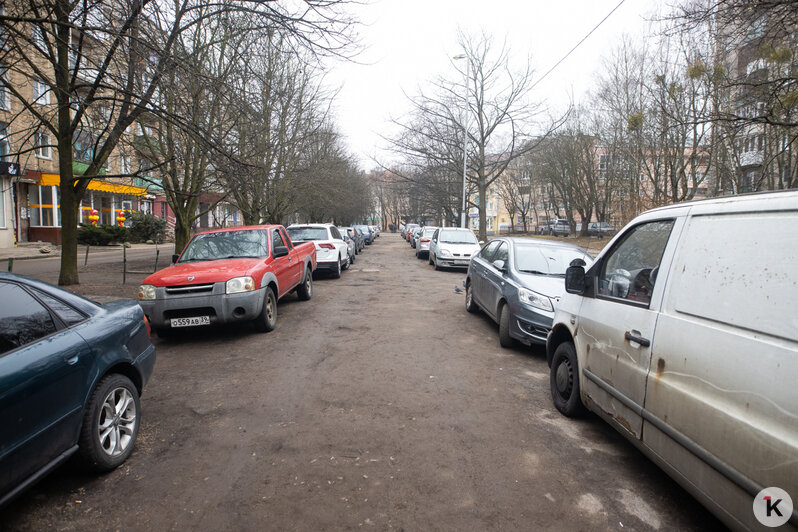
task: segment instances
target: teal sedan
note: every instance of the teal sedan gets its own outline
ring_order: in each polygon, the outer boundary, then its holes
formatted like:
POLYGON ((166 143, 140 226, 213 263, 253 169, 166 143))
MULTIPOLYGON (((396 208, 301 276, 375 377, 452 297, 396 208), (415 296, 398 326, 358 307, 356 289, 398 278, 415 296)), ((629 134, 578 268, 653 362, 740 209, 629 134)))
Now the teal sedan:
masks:
POLYGON ((0 439, 0 507, 7 503, 75 453, 87 468, 98 472, 111 470, 124 462, 133 451, 141 420, 140 395, 153 370, 156 358, 155 348, 150 341, 149 326, 139 305, 134 300, 120 300, 101 305, 46 283, 20 275, 0 273, 0 439))

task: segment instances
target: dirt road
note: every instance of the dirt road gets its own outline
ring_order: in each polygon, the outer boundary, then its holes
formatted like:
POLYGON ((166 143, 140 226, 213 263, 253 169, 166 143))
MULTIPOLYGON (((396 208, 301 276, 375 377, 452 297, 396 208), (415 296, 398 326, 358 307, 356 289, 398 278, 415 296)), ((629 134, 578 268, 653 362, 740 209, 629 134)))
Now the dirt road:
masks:
MULTIPOLYGON (((278 305, 278 329, 264 336, 248 326, 192 331, 168 341, 156 340, 159 362, 142 399, 143 422, 136 451, 124 466, 102 477, 82 475, 73 465, 59 469, 0 514, 0 530, 339 530, 343 529, 468 530, 697 530, 720 526, 702 507, 614 431, 595 417, 574 421, 562 417, 550 404, 547 367, 542 349, 500 349, 495 325, 487 317, 465 313, 462 293, 456 293, 464 272, 435 272, 395 235, 387 234, 378 239, 339 280, 318 278, 312 301, 300 302, 293 294, 278 305)), ((105 295, 135 294, 135 282, 122 291, 100 271, 84 275, 80 293, 105 295)))

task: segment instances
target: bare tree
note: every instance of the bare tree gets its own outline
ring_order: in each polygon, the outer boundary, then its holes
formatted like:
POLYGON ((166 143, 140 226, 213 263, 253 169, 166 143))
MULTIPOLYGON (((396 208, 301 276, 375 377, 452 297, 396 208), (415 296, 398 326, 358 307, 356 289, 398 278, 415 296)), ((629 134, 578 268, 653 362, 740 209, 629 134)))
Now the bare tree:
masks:
POLYGON ((153 0, 100 0, 88 3, 66 0, 32 0, 8 3, 0 18, 0 30, 5 38, 0 60, 6 71, 5 79, 28 79, 23 85, 2 81, 3 88, 23 105, 26 117, 34 119, 35 126, 52 134, 58 153, 61 204, 62 250, 59 284, 67 285, 79 283, 77 267, 77 224, 79 203, 90 181, 98 175, 125 132, 143 113, 154 110, 153 99, 163 79, 175 66, 174 48, 179 36, 204 19, 235 11, 247 13, 252 29, 270 28, 292 38, 295 45, 319 52, 343 54, 350 40, 351 22, 340 15, 346 0, 308 0, 300 4, 265 2, 254 0, 223 1, 210 4, 200 0, 178 0, 172 3, 153 0), (73 144, 81 128, 93 132, 91 160, 84 172, 76 176, 73 169, 73 144), (90 111, 99 105, 110 109, 108 120, 97 129, 89 123, 90 111), (35 92, 24 90, 34 85, 42 89, 35 92))
POLYGON ((486 205, 484 199, 490 186, 500 178, 513 161, 535 146, 528 141, 539 106, 529 101, 533 72, 529 63, 518 71, 513 68, 509 49, 505 46, 496 47, 489 37, 482 35, 479 39, 461 36, 460 41, 466 61, 461 67, 460 76, 466 83, 445 79, 436 80, 429 93, 422 92, 412 100, 415 110, 415 123, 405 125, 405 135, 393 144, 403 153, 418 161, 415 166, 429 166, 430 159, 439 162, 432 167, 449 169, 447 175, 455 177, 457 167, 462 171, 464 143, 467 145, 467 160, 468 198, 475 194, 484 201, 469 201, 469 205, 477 207, 479 212, 479 239, 486 239, 486 205), (467 142, 463 142, 462 132, 467 134, 467 142))

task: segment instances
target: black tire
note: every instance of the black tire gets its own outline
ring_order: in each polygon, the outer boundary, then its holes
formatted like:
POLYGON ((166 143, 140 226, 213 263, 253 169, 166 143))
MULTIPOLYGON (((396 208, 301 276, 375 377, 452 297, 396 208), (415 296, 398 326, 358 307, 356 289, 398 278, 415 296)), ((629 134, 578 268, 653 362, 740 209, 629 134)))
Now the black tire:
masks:
POLYGON ((100 381, 92 394, 85 412, 79 440, 79 455, 84 464, 93 471, 102 472, 113 470, 124 462, 132 452, 137 438, 141 414, 138 390, 130 379, 120 374, 109 374, 100 381))
POLYGON ((341 260, 339 255, 339 259, 336 262, 336 270, 331 273, 331 276, 336 279, 341 277, 342 268, 341 267, 341 260))
POLYGON ((261 332, 270 332, 275 329, 277 320, 277 299, 275 293, 271 288, 267 288, 261 312, 255 319, 254 322, 256 329, 261 332))
POLYGON ((348 254, 348 252, 346 258, 346 259, 343 266, 342 265, 342 270, 348 270, 351 264, 350 258, 348 254))
POLYGON ((465 306, 466 310, 470 313, 475 313, 479 311, 477 304, 473 300, 472 287, 470 282, 467 282, 465 290, 465 306))
POLYGON ((301 284, 298 286, 297 291, 298 298, 303 301, 311 300, 312 294, 312 275, 309 267, 306 271, 305 276, 301 284))
POLYGON ((433 265, 433 261, 432 254, 431 251, 428 256, 428 263, 429 265, 433 265))
POLYGON ((356 254, 350 256, 350 264, 354 264, 356 259, 356 254))
POLYGON ((507 304, 503 304, 499 312, 499 337, 500 345, 505 348, 510 348, 514 346, 513 340, 510 335, 510 312, 507 304))
POLYGON ((557 347, 553 356, 550 372, 550 386, 553 402, 558 411, 569 417, 577 417, 585 414, 586 410, 581 400, 580 394, 578 362, 574 345, 570 342, 564 342, 557 347))
POLYGON ((441 268, 438 263, 437 258, 434 261, 434 268, 436 271, 440 271, 441 269, 441 268))

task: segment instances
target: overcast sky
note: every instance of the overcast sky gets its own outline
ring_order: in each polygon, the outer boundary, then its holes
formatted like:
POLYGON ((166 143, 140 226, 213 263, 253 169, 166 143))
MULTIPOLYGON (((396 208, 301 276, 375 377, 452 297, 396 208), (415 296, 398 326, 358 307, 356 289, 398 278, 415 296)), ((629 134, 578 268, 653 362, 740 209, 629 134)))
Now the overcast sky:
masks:
MULTIPOLYGON (((520 59, 531 55, 537 78, 546 72, 618 5, 620 0, 446 0, 368 0, 368 4, 352 10, 363 24, 359 32, 364 51, 357 59, 359 64, 338 63, 332 66, 327 83, 341 88, 334 109, 340 129, 364 171, 376 166, 371 157, 388 164, 391 157, 379 135, 390 135, 390 117, 402 117, 408 108, 406 94, 414 95, 420 86, 440 75, 458 76, 450 58, 459 53, 457 37, 458 30, 475 35, 486 32, 499 44, 506 39, 511 52, 520 59)), ((535 88, 534 98, 558 109, 566 106, 570 92, 578 99, 589 87, 604 57, 614 48, 624 33, 642 37, 650 33, 649 18, 666 4, 660 0, 625 0, 619 8, 570 56, 535 88)))

